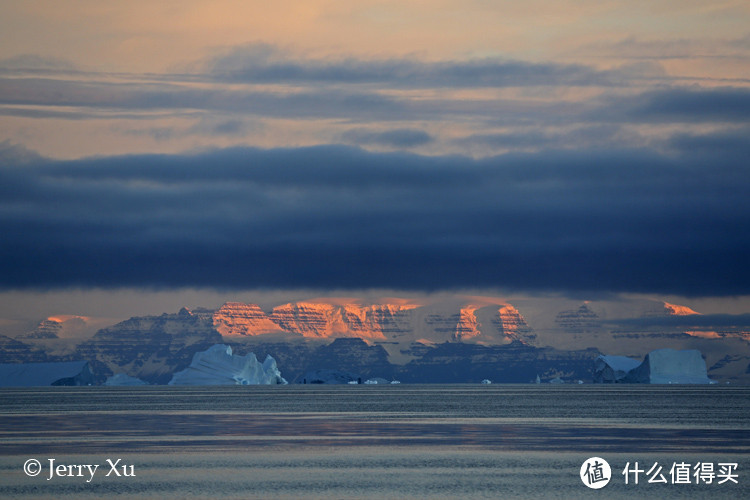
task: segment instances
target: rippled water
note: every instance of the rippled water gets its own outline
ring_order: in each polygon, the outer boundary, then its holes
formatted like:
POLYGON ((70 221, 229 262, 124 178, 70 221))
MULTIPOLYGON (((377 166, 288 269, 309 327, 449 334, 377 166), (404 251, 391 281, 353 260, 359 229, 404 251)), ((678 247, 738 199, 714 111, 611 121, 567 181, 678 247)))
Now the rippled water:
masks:
POLYGON ((706 386, 468 386, 397 385, 393 386, 295 386, 80 388, 9 389, 0 390, 0 498, 261 498, 750 498, 750 388, 706 386), (643 476, 639 485, 625 484, 621 471, 628 462, 649 466, 661 463, 667 481, 672 463, 737 463, 737 483, 649 484, 643 476), (588 490, 578 477, 582 462, 592 456, 604 457, 612 467, 612 480, 603 490, 588 490), (92 479, 87 471, 63 467, 59 476, 55 467, 81 464, 100 465, 92 479), (23 472, 28 459, 39 460, 40 474, 32 478, 23 472), (119 464, 108 478, 108 460, 119 464), (133 477, 123 476, 123 465, 132 467, 133 477))

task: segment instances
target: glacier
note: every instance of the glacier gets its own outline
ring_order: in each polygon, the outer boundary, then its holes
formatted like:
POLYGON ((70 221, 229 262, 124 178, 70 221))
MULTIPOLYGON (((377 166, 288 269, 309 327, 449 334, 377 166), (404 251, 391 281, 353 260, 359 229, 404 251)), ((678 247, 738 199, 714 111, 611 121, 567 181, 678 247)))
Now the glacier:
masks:
POLYGON ((197 352, 188 368, 174 374, 168 385, 264 385, 283 384, 287 383, 278 369, 274 358, 268 355, 262 364, 257 359, 252 352, 245 356, 233 355, 231 346, 220 344, 216 344, 205 351, 197 352))

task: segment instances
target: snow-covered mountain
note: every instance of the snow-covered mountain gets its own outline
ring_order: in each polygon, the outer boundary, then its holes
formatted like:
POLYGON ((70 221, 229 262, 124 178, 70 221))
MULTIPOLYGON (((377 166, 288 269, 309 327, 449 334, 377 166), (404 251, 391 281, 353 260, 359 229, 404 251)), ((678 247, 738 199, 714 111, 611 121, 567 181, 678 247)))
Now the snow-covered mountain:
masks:
POLYGON ((183 308, 177 313, 132 318, 98 330, 95 335, 74 341, 74 334, 91 321, 83 316, 56 316, 45 319, 32 331, 0 343, 0 362, 88 359, 95 373, 103 377, 119 372, 154 383, 167 383, 176 370, 186 369, 195 353, 224 342, 242 355, 252 352, 261 358, 271 354, 292 383, 296 376, 317 369, 338 369, 372 378, 396 376, 405 381, 427 376, 432 380, 468 380, 475 375, 491 379, 521 381, 537 375, 584 377, 600 353, 641 359, 650 351, 664 348, 701 350, 712 379, 750 382, 750 334, 741 326, 713 325, 688 306, 643 299, 581 302, 563 299, 505 298, 460 295, 450 296, 443 295, 409 299, 314 298, 264 307, 253 303, 227 302, 216 308, 183 308))
MULTIPOLYGON (((434 342, 454 341, 490 344, 504 344, 515 340, 527 343, 533 342, 533 332, 520 312, 512 305, 497 299, 489 300, 483 298, 468 297, 461 299, 427 304, 398 299, 376 303, 364 303, 354 299, 321 299, 289 303, 277 306, 266 313, 256 304, 227 302, 211 314, 215 328, 225 337, 250 336, 285 333, 320 339, 346 337, 355 337, 373 341, 387 341, 401 343, 409 343, 422 339, 434 342)), ((206 310, 192 312, 206 315, 206 310)))
POLYGON ((164 314, 157 316, 134 317, 98 331, 91 339, 85 341, 78 346, 76 354, 80 358, 92 361, 92 367, 97 374, 108 375, 121 372, 154 383, 167 383, 175 371, 184 369, 188 366, 195 352, 207 349, 215 344, 221 343, 222 337, 214 327, 211 315, 192 314, 186 307, 175 314, 164 314))
POLYGON ((18 338, 31 339, 64 339, 81 338, 93 335, 99 329, 110 325, 112 320, 76 315, 57 315, 48 317, 37 324, 35 328, 18 336, 18 338))
POLYGON ((247 304, 239 302, 226 302, 217 310, 210 313, 213 322, 213 326, 224 336, 251 335, 258 335, 282 331, 281 327, 270 319, 266 313, 256 304, 247 304))

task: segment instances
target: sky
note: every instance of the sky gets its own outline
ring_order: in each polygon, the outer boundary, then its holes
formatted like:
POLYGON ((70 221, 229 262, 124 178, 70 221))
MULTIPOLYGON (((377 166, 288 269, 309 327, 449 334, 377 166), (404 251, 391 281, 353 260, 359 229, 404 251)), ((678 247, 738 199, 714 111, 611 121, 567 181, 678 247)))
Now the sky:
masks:
POLYGON ((750 312, 750 32, 750 5, 744 1, 330 1, 127 1, 0 1, 0 308, 0 323, 50 314, 124 314, 124 304, 166 311, 185 299, 209 305, 230 296, 266 297, 385 290, 411 294, 474 290, 503 294, 548 294, 569 297, 622 296, 675 297, 718 313, 750 312))

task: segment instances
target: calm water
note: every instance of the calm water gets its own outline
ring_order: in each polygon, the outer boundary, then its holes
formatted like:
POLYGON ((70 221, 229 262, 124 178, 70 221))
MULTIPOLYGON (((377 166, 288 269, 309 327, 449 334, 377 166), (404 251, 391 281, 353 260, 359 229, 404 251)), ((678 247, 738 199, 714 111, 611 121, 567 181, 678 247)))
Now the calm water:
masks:
POLYGON ((706 386, 586 386, 482 385, 430 386, 397 385, 393 386, 288 386, 84 388, 1 389, 0 393, 0 498, 635 498, 750 498, 750 388, 706 386), (671 484, 670 468, 676 463, 713 465, 717 473, 721 463, 736 463, 735 481, 698 483, 691 473, 690 484, 671 484), (602 490, 589 490, 578 477, 582 463, 591 456, 603 457, 612 466, 611 482, 602 490), (638 484, 626 484, 621 472, 628 461, 645 469, 638 484), (649 484, 646 471, 658 463, 668 484, 649 484), (23 469, 30 459, 39 460, 39 475, 30 478, 23 469), (94 473, 81 465, 99 465, 94 473), (107 461, 117 464, 114 473, 107 461))

